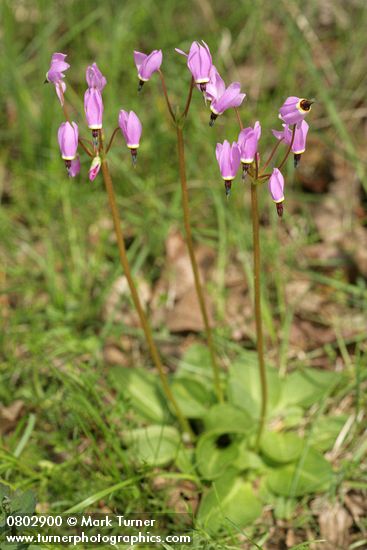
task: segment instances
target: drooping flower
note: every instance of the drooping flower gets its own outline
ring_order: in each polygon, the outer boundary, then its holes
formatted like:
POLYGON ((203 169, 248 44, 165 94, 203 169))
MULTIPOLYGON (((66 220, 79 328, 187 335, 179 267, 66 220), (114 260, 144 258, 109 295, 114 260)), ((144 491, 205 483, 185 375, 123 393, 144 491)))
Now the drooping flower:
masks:
POLYGON ((216 147, 216 156, 222 177, 225 183, 225 188, 227 197, 230 194, 231 184, 237 173, 240 163, 240 151, 237 143, 233 141, 232 145, 226 140, 222 144, 218 143, 216 147))
POLYGON ((148 55, 141 52, 134 51, 134 58, 135 64, 137 68, 139 81, 139 86, 138 90, 140 91, 144 83, 150 80, 151 77, 154 72, 158 71, 162 63, 162 50, 154 50, 148 55))
POLYGON ((93 159, 88 173, 90 182, 91 181, 94 181, 100 170, 101 166, 101 159, 99 155, 98 155, 93 158, 93 159))
POLYGON ((246 95, 245 93, 241 93, 241 87, 239 82, 234 82, 229 85, 219 97, 212 100, 210 108, 212 112, 210 122, 210 126, 213 126, 215 119, 220 115, 227 109, 240 106, 242 102, 246 95))
POLYGON ((56 92, 62 106, 64 103, 64 93, 66 89, 66 85, 63 80, 65 77, 64 71, 65 71, 71 66, 64 60, 68 55, 61 53, 55 53, 52 55, 50 67, 46 74, 46 78, 45 82, 52 82, 55 86, 56 92))
MULTIPOLYGON (((309 127, 308 123, 304 120, 300 121, 302 122, 296 124, 294 137, 293 142, 291 149, 294 155, 295 166, 297 166, 300 160, 300 156, 305 152, 306 146, 306 140, 309 127)), ((293 130, 291 130, 288 124, 283 124, 283 131, 272 130, 273 135, 278 139, 282 139, 288 145, 290 145, 292 141, 292 134, 293 130)))
POLYGON ((80 159, 78 155, 76 158, 70 161, 70 165, 68 168, 68 173, 69 177, 74 177, 79 174, 80 170, 80 159))
POLYGON ((296 124, 302 121, 311 109, 311 105, 315 102, 314 101, 294 96, 289 96, 285 101, 279 110, 279 117, 287 124, 296 124))
POLYGON ((276 205, 278 215, 280 218, 283 214, 283 206, 282 204, 284 200, 284 178, 279 169, 278 168, 274 168, 272 173, 270 177, 268 185, 271 196, 276 205))
POLYGON ((88 88, 85 93, 84 98, 84 106, 88 127, 93 130, 97 130, 102 128, 103 104, 101 92, 96 88, 88 88))
POLYGON ((225 84, 219 73, 213 64, 210 71, 210 80, 206 85, 206 89, 204 95, 206 100, 211 101, 219 98, 224 93, 225 89, 225 84))
POLYGON ((134 163, 136 162, 137 152, 138 147, 139 149, 140 140, 142 132, 142 125, 136 113, 132 111, 128 112, 120 109, 119 116, 119 126, 121 130, 123 136, 126 142, 127 146, 131 151, 132 158, 134 163))
POLYGON ((86 72, 86 80, 89 88, 95 88, 102 92, 107 82, 107 81, 98 67, 96 63, 91 64, 93 65, 87 67, 86 72))
POLYGON ((78 145, 78 125, 74 122, 63 122, 60 126, 58 132, 58 141, 61 153, 62 158, 66 161, 72 161, 76 157, 78 145))
POLYGON ((243 164, 244 170, 247 170, 250 164, 254 161, 258 146, 258 142, 260 138, 261 134, 261 126, 259 122, 260 121, 256 121, 253 129, 252 127, 245 128, 241 131, 238 137, 238 144, 240 149, 241 157, 241 163, 243 164))
POLYGON ((206 85, 210 80, 210 71, 212 67, 212 57, 208 46, 203 40, 201 45, 200 43, 196 41, 191 44, 189 55, 177 48, 175 50, 179 53, 187 57, 187 65, 193 77, 196 84, 200 85, 200 90, 205 91, 206 85))

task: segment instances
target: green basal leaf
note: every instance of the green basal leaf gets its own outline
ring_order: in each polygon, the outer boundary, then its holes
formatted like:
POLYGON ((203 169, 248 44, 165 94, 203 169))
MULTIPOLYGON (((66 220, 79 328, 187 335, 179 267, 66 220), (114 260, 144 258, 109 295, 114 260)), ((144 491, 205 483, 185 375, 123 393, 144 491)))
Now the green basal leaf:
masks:
POLYGON ((238 446, 238 454, 235 460, 233 461, 232 466, 240 471, 253 470, 257 474, 262 473, 267 470, 267 466, 264 463, 259 455, 248 449, 248 440, 242 440, 238 446))
POLYGON ((26 514, 30 515, 34 513, 36 505, 36 498, 34 493, 30 490, 24 492, 16 491, 14 495, 11 498, 11 512, 14 513, 26 514))
POLYGON ((188 418, 202 418, 207 412, 211 404, 215 401, 215 397, 212 391, 205 387, 202 383, 197 380, 184 377, 175 377, 171 385, 171 389, 176 400, 183 414, 188 418))
POLYGON ((181 445, 180 434, 174 427, 166 426, 151 425, 145 428, 141 428, 133 430, 124 434, 123 439, 124 443, 128 446, 128 451, 131 457, 139 463, 157 466, 162 466, 174 460, 177 456, 181 445))
POLYGON ((298 370, 290 374, 285 378, 283 386, 282 405, 286 407, 290 405, 299 405, 303 407, 308 407, 322 399, 326 395, 331 392, 336 385, 340 382, 342 374, 328 371, 310 368, 306 368, 301 370, 303 371, 298 370))
POLYGON ((214 479, 222 475, 225 468, 233 463, 238 456, 239 452, 239 443, 238 436, 230 434, 219 434, 215 432, 208 432, 199 438, 196 450, 196 459, 197 467, 204 479, 214 479))
POLYGON ((274 504, 274 513, 276 518, 281 519, 290 520, 292 517, 294 512, 297 505, 297 500, 293 498, 275 497, 274 504))
POLYGON ((212 378, 212 366, 210 353, 207 346, 200 344, 192 344, 183 355, 179 363, 176 373, 180 376, 191 376, 197 377, 200 381, 211 380, 212 378))
POLYGON ((130 398, 132 409, 144 419, 158 423, 165 423, 170 418, 170 414, 161 393, 159 378, 151 372, 137 368, 131 369, 118 367, 111 369, 109 376, 113 385, 119 393, 130 398))
POLYGON ((235 471, 229 470, 219 479, 213 483, 213 487, 206 493, 202 499, 197 516, 198 524, 207 531, 212 534, 226 528, 232 531, 236 528, 237 530, 242 528, 251 523, 260 516, 262 508, 259 500, 256 496, 250 483, 244 482, 242 478, 236 476, 235 471))
POLYGON ((333 417, 321 417, 316 421, 312 427, 312 430, 310 438, 310 442, 313 447, 321 451, 325 451, 332 448, 339 434, 348 418, 348 415, 340 415, 333 417))
POLYGON ((194 449, 187 448, 183 446, 181 446, 178 451, 175 461, 176 465, 180 471, 189 474, 195 474, 195 453, 194 449))
POLYGON ((289 405, 283 410, 279 410, 278 414, 282 417, 283 424, 286 428, 290 428, 299 426, 299 425, 302 420, 304 416, 304 410, 301 406, 289 405))
MULTIPOLYGON (((230 403, 235 406, 245 410, 253 419, 258 419, 260 415, 261 403, 261 393, 259 373, 257 363, 247 363, 243 360, 234 362, 231 366, 229 371, 228 394, 230 403)), ((271 414, 277 407, 281 398, 282 389, 280 380, 277 371, 272 368, 267 368, 266 372, 268 384, 268 414, 271 414)))
POLYGON ((302 452, 304 444, 302 439, 299 438, 296 434, 288 432, 283 433, 279 432, 265 432, 262 436, 260 445, 261 451, 267 458, 275 462, 284 463, 292 462, 298 459, 302 452))
POLYGON ((287 497, 297 497, 325 490, 329 487, 333 477, 333 474, 331 466, 320 453, 310 448, 304 455, 302 455, 297 463, 270 470, 266 478, 269 489, 276 494, 287 497))
POLYGON ((217 404, 210 408, 204 418, 204 424, 207 431, 215 431, 218 433, 246 433, 254 427, 254 423, 249 414, 245 411, 235 407, 227 403, 222 404, 217 404))

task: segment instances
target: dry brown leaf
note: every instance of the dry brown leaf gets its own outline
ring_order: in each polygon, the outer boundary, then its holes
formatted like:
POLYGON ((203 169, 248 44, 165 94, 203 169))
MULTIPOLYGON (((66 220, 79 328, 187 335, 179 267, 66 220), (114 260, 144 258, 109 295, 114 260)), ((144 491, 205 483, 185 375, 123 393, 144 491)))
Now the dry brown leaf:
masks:
MULTIPOLYGON (((111 320, 111 317, 117 323, 121 322, 128 326, 140 326, 139 318, 133 305, 129 306, 130 295, 130 291, 126 277, 123 275, 116 279, 112 286, 110 291, 106 299, 103 310, 103 318, 106 320, 111 320)), ((141 277, 137 277, 135 280, 141 302, 144 308, 146 308, 151 299, 151 289, 148 283, 141 277)))
MULTIPOLYGON (((153 314, 153 321, 155 325, 165 323, 171 332, 198 332, 203 330, 204 326, 195 288, 193 272, 186 244, 182 235, 176 230, 172 230, 167 237, 166 246, 166 262, 160 278, 155 288, 151 306, 153 314)), ((198 265, 201 281, 206 282, 211 280, 215 256, 215 252, 207 246, 201 245, 195 249, 195 255, 198 265)), ((209 318, 209 322, 213 325, 213 306, 208 295, 204 290, 209 318)))
POLYGON ((301 160, 301 162, 297 172, 299 180, 303 189, 315 193, 325 193, 328 189, 333 178, 333 159, 329 148, 321 141, 314 137, 310 137, 307 149, 307 154, 301 160))
POLYGON ((24 402, 21 400, 16 400, 8 406, 0 406, 0 433, 4 434, 10 431, 16 425, 18 420, 21 416, 24 408, 24 402))
POLYGON ((321 537, 327 541, 323 546, 326 550, 344 550, 348 548, 350 535, 349 530, 353 522, 351 517, 343 506, 339 502, 331 503, 325 501, 318 517, 321 537))
POLYGON ((231 335, 234 340, 239 341, 245 339, 253 340, 255 333, 255 325, 253 308, 251 299, 247 289, 247 285, 243 283, 228 289, 225 307, 225 317, 226 325, 231 328, 231 335))
MULTIPOLYGON (((173 308, 167 312, 166 321, 167 326, 171 332, 199 332, 204 330, 204 325, 195 288, 192 287, 176 301, 173 308)), ((205 298, 210 325, 213 325, 212 309, 209 297, 205 294, 205 298)))
POLYGON ((356 226, 353 231, 344 235, 341 241, 340 246, 345 255, 347 256, 354 265, 356 272, 362 274, 367 280, 367 230, 360 226, 356 226))
POLYGON ((105 363, 109 364, 125 366, 129 366, 129 357, 116 346, 112 344, 105 346, 103 353, 103 358, 105 363))

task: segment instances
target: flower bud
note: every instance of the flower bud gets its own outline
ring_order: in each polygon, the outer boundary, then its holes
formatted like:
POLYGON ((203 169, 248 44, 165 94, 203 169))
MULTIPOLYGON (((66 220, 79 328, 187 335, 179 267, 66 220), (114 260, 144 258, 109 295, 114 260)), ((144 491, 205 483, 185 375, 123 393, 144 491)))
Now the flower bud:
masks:
POLYGON ((100 170, 101 166, 101 159, 98 155, 93 158, 88 174, 89 174, 89 179, 90 181, 94 181, 100 170))
POLYGON ((97 130, 102 128, 103 104, 101 92, 96 88, 88 88, 85 93, 84 98, 84 106, 88 127, 93 130, 97 130))
POLYGON ((283 176, 278 168, 274 168, 271 176, 270 177, 268 187, 272 198, 276 205, 278 215, 280 218, 283 214, 283 206, 282 204, 284 200, 284 180, 283 176))
POLYGON ((61 153, 62 158, 66 161, 70 161, 75 159, 77 151, 78 145, 78 125, 74 122, 65 122, 60 125, 58 132, 58 141, 61 153))

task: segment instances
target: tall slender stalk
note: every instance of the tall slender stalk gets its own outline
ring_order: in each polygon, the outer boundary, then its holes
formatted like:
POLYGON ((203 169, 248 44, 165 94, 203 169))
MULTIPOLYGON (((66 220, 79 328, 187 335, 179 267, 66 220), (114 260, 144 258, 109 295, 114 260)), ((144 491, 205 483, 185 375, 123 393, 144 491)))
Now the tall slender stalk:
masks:
POLYGON ((168 110, 176 129, 178 151, 179 163, 179 169, 182 193, 182 201, 186 239, 191 264, 194 277, 194 282, 205 329, 207 343, 209 350, 214 378, 214 384, 217 397, 219 402, 224 402, 224 397, 220 382, 220 376, 219 367, 217 362, 215 348, 210 325, 198 267, 195 256, 192 237, 190 215, 188 190, 186 174, 183 129, 189 110, 195 83, 193 77, 191 80, 188 94, 184 110, 181 115, 175 115, 168 94, 163 72, 159 69, 159 74, 166 103, 168 110))
POLYGON ((256 333, 256 340, 261 390, 261 407, 258 432, 256 442, 256 448, 258 449, 260 444, 262 433, 265 425, 267 409, 268 390, 264 358, 262 324, 261 301, 260 274, 260 246, 259 223, 259 216, 257 192, 257 184, 251 181, 251 195, 252 217, 253 245, 254 269, 254 291, 255 311, 256 333))
MULTIPOLYGON (((261 271, 260 244, 259 212, 257 190, 258 182, 262 176, 259 173, 259 157, 257 153, 255 156, 255 169, 250 167, 249 174, 251 178, 251 208, 252 224, 253 246, 253 264, 255 319, 256 327, 256 342, 261 390, 261 405, 259 423, 255 446, 257 451, 259 448, 262 434, 265 426, 267 410, 268 390, 264 356, 264 352, 262 322, 261 297, 260 275, 261 271)), ((235 111, 238 123, 241 130, 243 129, 242 121, 237 107, 235 111)), ((278 145, 277 144, 270 156, 265 166, 267 166, 274 154, 278 145)))
POLYGON ((199 271, 194 252, 191 229, 189 205, 189 198, 187 185, 183 131, 181 125, 176 125, 179 163, 179 169, 182 193, 182 202, 187 245, 193 272, 196 291, 204 324, 207 342, 210 354, 214 377, 214 383, 217 396, 219 401, 223 403, 223 394, 220 382, 219 367, 217 362, 212 333, 207 312, 205 300, 200 279, 199 271))
POLYGON ((169 386, 167 377, 157 348, 154 341, 151 328, 141 303, 131 272, 130 265, 128 260, 121 226, 121 222, 116 202, 113 185, 106 158, 103 151, 103 142, 102 133, 99 131, 100 146, 100 150, 102 154, 102 162, 101 167, 104 181, 109 201, 117 242, 121 264, 123 268, 140 321, 152 359, 158 371, 164 392, 168 400, 171 404, 179 421, 183 431, 188 433, 193 440, 194 435, 187 420, 183 415, 175 399, 169 386))

